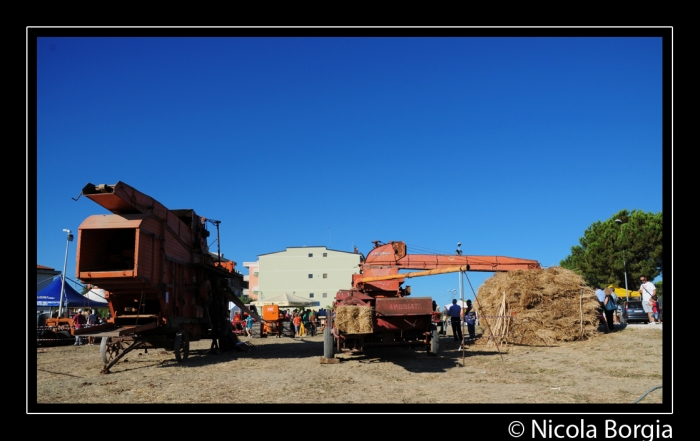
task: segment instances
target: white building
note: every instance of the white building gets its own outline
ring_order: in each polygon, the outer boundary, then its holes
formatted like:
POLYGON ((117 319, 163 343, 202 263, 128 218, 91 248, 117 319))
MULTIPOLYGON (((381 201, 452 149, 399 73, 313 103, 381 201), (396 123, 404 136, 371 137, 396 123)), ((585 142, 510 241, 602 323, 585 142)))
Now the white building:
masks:
POLYGON ((243 295, 248 297, 252 300, 258 300, 259 286, 258 278, 259 272, 259 264, 256 260, 256 262, 244 262, 243 265, 244 267, 248 268, 248 275, 244 275, 244 281, 247 282, 247 287, 243 291, 243 295))
POLYGON ((245 262, 244 266, 249 267, 249 286, 251 299, 256 293, 259 301, 283 293, 288 293, 320 302, 320 307, 330 306, 333 301, 338 290, 352 288, 352 274, 358 274, 361 255, 357 253, 334 250, 316 246, 307 246, 303 247, 289 247, 282 251, 259 255, 257 262, 245 262))
POLYGON ((37 264, 37 293, 46 287, 53 281, 54 277, 61 274, 61 272, 49 267, 42 265, 37 264))

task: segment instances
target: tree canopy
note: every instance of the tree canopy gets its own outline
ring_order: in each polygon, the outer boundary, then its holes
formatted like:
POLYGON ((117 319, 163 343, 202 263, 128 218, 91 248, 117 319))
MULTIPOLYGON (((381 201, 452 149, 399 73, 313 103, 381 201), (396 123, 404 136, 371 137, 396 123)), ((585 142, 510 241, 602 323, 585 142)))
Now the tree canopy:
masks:
POLYGON ((639 290, 639 277, 644 275, 651 281, 663 274, 663 220, 662 213, 648 213, 636 210, 621 210, 606 221, 597 221, 587 228, 583 237, 579 239, 580 245, 571 247, 571 254, 561 261, 560 265, 581 275, 589 286, 613 284, 618 287, 625 287, 625 268, 627 277, 627 285, 630 290, 639 290))

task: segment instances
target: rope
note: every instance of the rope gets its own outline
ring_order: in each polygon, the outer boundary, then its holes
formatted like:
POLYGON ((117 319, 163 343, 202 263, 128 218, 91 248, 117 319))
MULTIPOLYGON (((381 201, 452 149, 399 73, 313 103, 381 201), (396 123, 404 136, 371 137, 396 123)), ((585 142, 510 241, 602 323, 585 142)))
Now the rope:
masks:
MULTIPOLYGON (((476 305, 480 311, 482 310, 481 306, 478 300, 478 297, 473 287, 469 278, 465 270, 465 272, 461 272, 463 275, 467 280, 473 293, 476 305)), ((502 361, 503 361, 503 356, 500 350, 498 343, 494 339, 494 342, 496 345, 497 350, 502 361)), ((493 334, 493 332, 489 323, 488 320, 483 320, 486 324, 489 331, 489 333, 493 334)), ((479 318, 481 318, 480 315, 479 318)))
POLYGON ((580 325, 581 329, 580 334, 580 338, 584 337, 583 336, 583 321, 582 302, 583 292, 583 288, 581 288, 580 293, 580 325))
POLYGON ((651 392, 657 389, 662 388, 661 384, 660 386, 656 386, 644 393, 641 397, 636 400, 631 403, 634 404, 635 404, 639 402, 651 392))

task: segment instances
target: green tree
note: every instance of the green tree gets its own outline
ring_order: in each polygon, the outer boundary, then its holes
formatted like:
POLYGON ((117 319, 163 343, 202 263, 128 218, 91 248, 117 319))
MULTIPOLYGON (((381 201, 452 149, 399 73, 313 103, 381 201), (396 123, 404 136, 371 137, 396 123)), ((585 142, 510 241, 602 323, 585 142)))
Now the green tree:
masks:
POLYGON ((625 287, 625 269, 627 276, 627 285, 630 290, 637 290, 639 286, 639 277, 644 274, 651 281, 663 274, 663 245, 662 241, 663 221, 662 213, 648 213, 637 210, 621 210, 606 221, 597 221, 587 228, 578 245, 572 247, 570 255, 560 262, 561 267, 572 270, 581 276, 590 287, 596 284, 604 286, 611 284, 620 287, 625 287))

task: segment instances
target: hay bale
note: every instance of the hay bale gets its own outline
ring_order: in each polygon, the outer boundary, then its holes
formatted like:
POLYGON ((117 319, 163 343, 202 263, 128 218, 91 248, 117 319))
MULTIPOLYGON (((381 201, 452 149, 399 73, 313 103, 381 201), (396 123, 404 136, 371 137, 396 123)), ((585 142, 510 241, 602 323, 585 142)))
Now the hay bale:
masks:
POLYGON ((374 308, 367 306, 344 305, 335 307, 335 315, 334 322, 337 329, 341 332, 349 334, 354 334, 373 333, 374 308))
POLYGON ((599 303, 592 288, 587 286, 582 278, 572 271, 559 267, 551 267, 543 270, 521 270, 498 273, 485 281, 478 291, 475 306, 484 334, 480 344, 500 344, 549 345, 557 342, 583 340, 597 334, 599 322, 597 310, 599 303))

